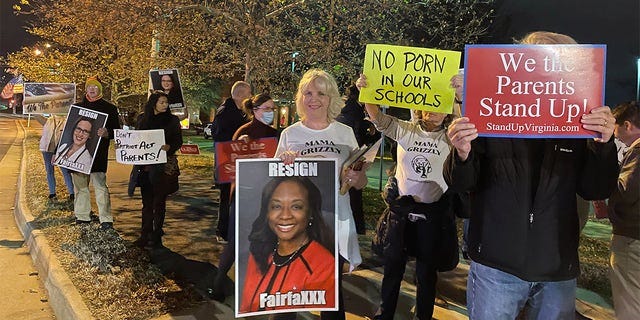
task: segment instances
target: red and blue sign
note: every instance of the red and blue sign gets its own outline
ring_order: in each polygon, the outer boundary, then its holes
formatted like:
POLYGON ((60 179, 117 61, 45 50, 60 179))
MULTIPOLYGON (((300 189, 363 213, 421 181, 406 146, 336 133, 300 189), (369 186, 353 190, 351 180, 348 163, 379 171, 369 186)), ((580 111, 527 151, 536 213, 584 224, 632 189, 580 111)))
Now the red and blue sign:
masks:
POLYGON ((591 109, 604 105, 604 93, 606 45, 467 45, 465 49, 465 59, 463 113, 476 127, 480 136, 497 137, 541 138, 575 138, 598 137, 599 133, 583 129, 580 120, 583 114, 589 113, 591 109))

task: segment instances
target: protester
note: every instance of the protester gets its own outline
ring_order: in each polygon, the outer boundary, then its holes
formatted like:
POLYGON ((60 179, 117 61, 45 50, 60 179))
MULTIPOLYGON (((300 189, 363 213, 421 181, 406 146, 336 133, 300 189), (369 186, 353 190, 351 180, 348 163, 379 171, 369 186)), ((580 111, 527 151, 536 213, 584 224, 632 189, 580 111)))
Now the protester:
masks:
POLYGON ((608 208, 608 216, 613 228, 613 233, 611 241, 611 255, 610 260, 611 272, 610 276, 615 313, 618 319, 623 320, 637 319, 640 314, 640 107, 637 100, 618 105, 613 111, 615 122, 614 135, 629 148, 625 153, 622 161, 620 173, 618 177, 617 186, 609 199, 608 208))
MULTIPOLYGON (((296 109, 300 117, 299 121, 284 129, 281 136, 276 153, 276 157, 280 157, 286 164, 292 164, 296 157, 320 157, 337 159, 340 168, 354 150, 358 147, 355 137, 351 128, 334 120, 340 111, 342 102, 335 79, 330 74, 318 69, 313 69, 306 72, 300 81, 296 95, 296 109)), ((338 250, 340 254, 340 272, 345 261, 349 263, 349 273, 362 262, 354 221, 349 204, 349 194, 339 195, 337 224, 338 250)), ((341 172, 339 182, 361 190, 368 183, 365 170, 357 171, 349 169, 341 172)), ((340 288, 339 293, 339 312, 321 312, 321 319, 345 319, 342 291, 340 288)), ((340 189, 340 184, 335 186, 340 189)))
POLYGON ((102 230, 108 230, 113 228, 113 218, 111 212, 111 207, 109 190, 106 181, 106 175, 108 163, 108 152, 110 140, 114 137, 114 129, 120 129, 119 116, 117 107, 103 99, 103 90, 102 85, 96 76, 87 79, 85 88, 86 94, 83 100, 78 106, 92 110, 108 114, 106 127, 97 128, 97 135, 101 138, 97 148, 90 174, 85 174, 73 171, 72 176, 75 193, 74 211, 76 218, 76 224, 90 223, 91 201, 89 187, 89 181, 93 182, 96 202, 98 207, 100 226, 102 230))
MULTIPOLYGON (((53 163, 53 159, 64 128, 65 119, 55 115, 51 115, 44 124, 42 134, 39 145, 39 148, 43 156, 46 173, 49 192, 49 199, 56 199, 56 184, 55 173, 53 163)), ((60 167, 69 195, 69 200, 74 201, 74 193, 71 175, 68 169, 60 167)))
MULTIPOLYGON (((400 245, 392 252, 384 252, 384 275, 381 288, 381 303, 373 319, 394 319, 401 284, 409 254, 416 257, 416 285, 417 289, 415 319, 431 319, 434 307, 439 256, 439 248, 443 246, 441 239, 443 232, 450 232, 455 239, 455 228, 445 229, 441 228, 445 220, 452 226, 455 222, 449 205, 450 200, 446 192, 448 188, 442 175, 444 163, 451 148, 446 133, 446 128, 454 116, 442 113, 414 110, 415 121, 404 121, 381 112, 379 106, 366 103, 365 108, 370 119, 383 134, 397 142, 397 163, 395 174, 398 190, 394 192, 399 198, 390 200, 389 204, 396 214, 403 214, 404 208, 393 208, 400 203, 408 210, 404 230, 398 230, 404 245, 400 245)), ((366 77, 362 74, 356 83, 359 89, 367 86, 366 77)), ((457 255, 457 245, 450 249, 457 255)))
MULTIPOLYGON (((242 140, 246 142, 257 139, 272 137, 278 137, 279 133, 275 128, 271 127, 274 117, 275 103, 269 95, 264 93, 254 96, 253 98, 244 100, 243 105, 244 110, 247 115, 253 119, 250 122, 240 127, 233 135, 233 140, 242 140)), ((221 255, 215 280, 214 281, 211 294, 214 299, 221 301, 225 299, 224 288, 224 283, 227 274, 234 262, 235 254, 235 227, 236 223, 235 214, 235 206, 234 187, 229 189, 232 195, 231 198, 229 212, 230 212, 228 229, 228 237, 230 240, 225 246, 221 255)))
POLYGON ((83 171, 91 165, 93 159, 91 151, 87 148, 87 144, 93 137, 95 131, 93 119, 85 117, 78 118, 73 127, 73 131, 69 141, 60 144, 56 152, 54 163, 56 164, 74 168, 83 171))
MULTIPOLYGON (((230 141, 238 128, 247 122, 246 116, 240 108, 244 100, 251 97, 251 86, 246 82, 242 81, 238 81, 231 87, 231 98, 226 99, 222 105, 218 109, 212 125, 212 135, 214 143, 230 141)), ((229 211, 231 183, 218 183, 216 180, 216 184, 220 191, 220 195, 219 210, 217 228, 217 238, 219 242, 226 243, 228 239, 229 211)))
POLYGON ((183 143, 182 132, 178 118, 170 113, 167 93, 156 91, 150 95, 143 114, 138 117, 136 128, 142 130, 162 129, 164 132, 165 144, 161 146, 161 150, 165 151, 167 156, 167 163, 150 165, 134 165, 134 174, 130 177, 141 187, 142 203, 142 224, 140 237, 134 243, 141 247, 147 246, 154 247, 162 246, 163 227, 166 210, 166 204, 167 196, 178 189, 177 172, 167 172, 176 170, 169 167, 178 165, 175 153, 183 143))
POLYGON ((278 137, 278 131, 272 127, 276 108, 275 103, 269 95, 265 93, 259 94, 249 99, 244 100, 243 105, 244 111, 251 120, 250 122, 243 125, 234 133, 232 140, 248 140, 269 137, 278 137))
MULTIPOLYGON (((576 278, 580 269, 578 256, 579 228, 575 193, 587 200, 607 198, 614 187, 617 174, 616 150, 612 138, 615 121, 608 106, 600 106, 581 116, 582 127, 602 135, 597 139, 545 139, 479 138, 474 124, 466 117, 455 119, 447 131, 454 148, 445 163, 445 179, 452 190, 471 192, 471 213, 469 231, 469 255, 472 260, 467 285, 467 305, 470 319, 514 319, 526 303, 528 319, 575 319, 576 278)), ((576 44, 570 36, 549 32, 533 32, 524 37, 521 44, 576 44)), ((456 90, 457 99, 461 99, 460 90, 456 90)))
POLYGON ((335 306, 335 258, 332 253, 334 246, 333 232, 324 221, 322 214, 322 196, 319 189, 308 177, 276 177, 263 188, 260 213, 253 223, 249 238, 249 257, 242 296, 240 311, 245 312, 298 308, 331 308, 335 306), (325 303, 296 306, 287 305, 276 307, 260 307, 261 294, 275 295, 277 293, 298 293, 311 290, 324 291, 325 303))
MULTIPOLYGON (((359 146, 368 145, 372 144, 380 138, 380 133, 376 131, 374 125, 369 121, 365 119, 364 107, 358 102, 359 91, 355 84, 348 87, 346 93, 347 99, 340 113, 335 120, 351 127, 353 131, 359 146)), ((354 188, 349 188, 350 204, 353 214, 357 233, 362 235, 366 233, 366 229, 362 198, 362 191, 354 188)))

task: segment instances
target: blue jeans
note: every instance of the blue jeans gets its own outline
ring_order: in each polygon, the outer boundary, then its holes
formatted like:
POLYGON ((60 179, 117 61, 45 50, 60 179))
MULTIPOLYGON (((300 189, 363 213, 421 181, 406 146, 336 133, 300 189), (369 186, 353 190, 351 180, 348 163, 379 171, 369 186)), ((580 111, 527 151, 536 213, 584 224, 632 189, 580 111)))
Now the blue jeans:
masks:
MULTIPOLYGON (((55 153, 49 152, 42 152, 46 172, 47 176, 47 181, 49 190, 49 194, 56 194, 56 182, 55 177, 54 166, 52 163, 52 159, 55 153)), ((74 194, 73 183, 72 179, 71 174, 68 169, 60 167, 68 192, 70 195, 74 194)))
POLYGON ((500 319, 509 320, 515 319, 523 307, 527 305, 526 313, 528 319, 538 319, 542 320, 551 319, 575 319, 576 279, 553 282, 528 282, 508 273, 476 263, 472 261, 467 284, 467 306, 470 319, 479 320, 489 319, 494 320, 500 319))

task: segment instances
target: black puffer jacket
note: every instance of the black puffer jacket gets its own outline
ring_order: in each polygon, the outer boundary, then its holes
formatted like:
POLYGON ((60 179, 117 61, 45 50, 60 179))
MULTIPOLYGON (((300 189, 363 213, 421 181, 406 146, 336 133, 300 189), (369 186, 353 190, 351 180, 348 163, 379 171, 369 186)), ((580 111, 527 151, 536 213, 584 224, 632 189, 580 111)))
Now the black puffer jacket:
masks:
POLYGON ((471 216, 469 234, 469 254, 475 262, 512 274, 526 281, 559 281, 575 278, 579 273, 578 251, 579 231, 576 203, 576 193, 588 200, 607 198, 615 186, 618 171, 615 146, 612 140, 604 144, 585 139, 541 140, 495 138, 478 138, 472 142, 472 149, 467 161, 461 162, 454 149, 445 163, 444 175, 449 187, 458 192, 471 191, 471 216), (539 147, 531 148, 536 142, 539 147), (536 191, 531 190, 537 185, 536 191))
POLYGON ((228 98, 217 110, 212 126, 212 137, 215 142, 219 142, 230 141, 239 127, 248 122, 246 115, 243 111, 238 108, 232 98, 228 98))

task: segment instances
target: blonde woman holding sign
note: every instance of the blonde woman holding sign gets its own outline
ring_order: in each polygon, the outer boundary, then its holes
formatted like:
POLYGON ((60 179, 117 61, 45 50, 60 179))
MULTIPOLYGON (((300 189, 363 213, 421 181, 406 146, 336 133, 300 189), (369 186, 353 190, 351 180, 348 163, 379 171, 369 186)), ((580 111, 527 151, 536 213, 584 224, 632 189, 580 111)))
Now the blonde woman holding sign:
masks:
MULTIPOLYGON (((300 81, 296 95, 296 108, 301 120, 288 127, 282 132, 276 153, 276 157, 280 157, 286 165, 293 163, 295 158, 312 157, 334 158, 338 160, 340 168, 352 152, 358 147, 352 128, 335 120, 343 104, 335 79, 325 71, 317 69, 313 69, 306 72, 300 81)), ((355 224, 350 207, 349 193, 339 196, 338 203, 338 225, 337 229, 338 249, 340 256, 340 267, 346 262, 349 266, 349 272, 362 262, 360 254, 355 224)), ((363 189, 367 183, 366 170, 356 171, 349 169, 342 173, 339 180, 357 189, 363 189)), ((321 312, 321 319, 345 319, 342 290, 339 290, 339 312, 321 312)), ((338 276, 341 280, 341 269, 338 276)))

